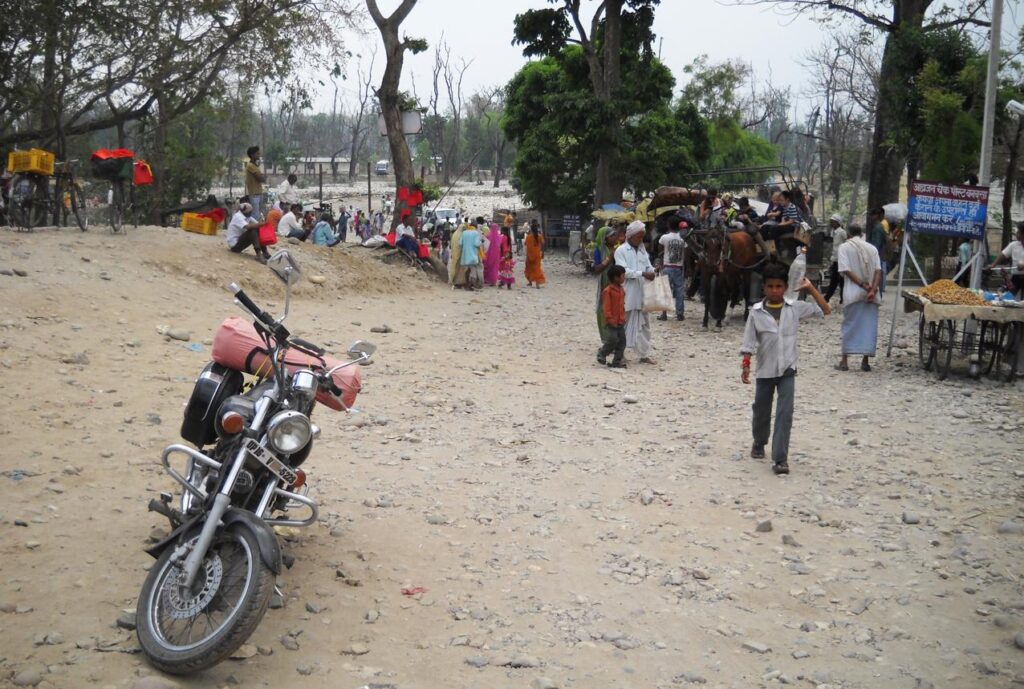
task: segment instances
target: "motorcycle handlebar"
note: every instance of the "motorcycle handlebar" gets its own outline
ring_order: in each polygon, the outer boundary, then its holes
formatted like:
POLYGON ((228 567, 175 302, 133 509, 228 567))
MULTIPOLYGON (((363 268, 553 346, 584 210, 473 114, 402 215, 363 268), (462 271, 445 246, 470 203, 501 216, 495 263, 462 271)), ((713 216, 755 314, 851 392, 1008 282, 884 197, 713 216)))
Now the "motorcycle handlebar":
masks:
POLYGON ((237 300, 265 326, 272 332, 276 330, 276 325, 269 313, 260 309, 252 299, 239 287, 237 283, 232 283, 228 288, 237 300))

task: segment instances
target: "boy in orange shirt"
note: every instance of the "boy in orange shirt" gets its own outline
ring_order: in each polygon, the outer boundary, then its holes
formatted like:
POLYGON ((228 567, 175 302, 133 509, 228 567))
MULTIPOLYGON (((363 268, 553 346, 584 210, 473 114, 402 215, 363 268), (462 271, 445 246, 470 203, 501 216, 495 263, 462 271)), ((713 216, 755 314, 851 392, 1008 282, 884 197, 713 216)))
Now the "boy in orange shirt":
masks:
POLYGON ((612 265, 607 272, 610 283, 602 292, 602 305, 607 325, 607 336, 597 355, 597 362, 602 365, 606 364, 608 355, 614 353, 613 361, 608 365, 614 368, 626 368, 623 360, 626 343, 625 326, 626 322, 625 303, 625 293, 623 286, 625 279, 625 268, 619 265, 612 265))

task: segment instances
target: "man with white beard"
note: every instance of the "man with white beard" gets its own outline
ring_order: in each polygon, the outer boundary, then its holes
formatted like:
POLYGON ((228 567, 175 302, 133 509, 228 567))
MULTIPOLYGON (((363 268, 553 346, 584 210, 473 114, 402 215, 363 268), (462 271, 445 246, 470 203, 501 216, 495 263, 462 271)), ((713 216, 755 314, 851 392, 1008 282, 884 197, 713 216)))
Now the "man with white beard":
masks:
POLYGON ((626 345, 637 352, 641 363, 655 364, 650 354, 652 348, 649 315, 643 311, 644 301, 644 280, 653 281, 656 275, 643 242, 645 231, 645 224, 638 220, 628 225, 625 235, 626 242, 615 251, 615 263, 623 267, 626 271, 625 275, 626 345))

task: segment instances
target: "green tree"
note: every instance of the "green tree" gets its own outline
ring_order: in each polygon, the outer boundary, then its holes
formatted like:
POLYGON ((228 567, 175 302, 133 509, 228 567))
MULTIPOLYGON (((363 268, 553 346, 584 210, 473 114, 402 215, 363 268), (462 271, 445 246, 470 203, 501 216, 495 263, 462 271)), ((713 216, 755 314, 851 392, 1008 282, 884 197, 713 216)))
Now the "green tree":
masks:
MULTIPOLYGON (((527 201, 545 209, 575 209, 592 198, 594 206, 602 203, 594 192, 600 166, 598 153, 607 145, 604 110, 591 91, 583 49, 571 45, 559 55, 527 64, 508 84, 503 125, 505 133, 517 146, 513 167, 527 201)), ((643 86, 619 91, 615 106, 620 123, 615 155, 616 173, 621 185, 615 199, 620 200, 622 187, 641 194, 673 181, 676 176, 699 169, 710 156, 706 124, 693 105, 684 101, 674 107, 670 104, 675 82, 671 72, 656 59, 628 61, 624 82, 643 86)))
POLYGON ((543 209, 574 209, 593 194, 595 157, 590 147, 593 143, 585 137, 593 132, 587 128, 590 119, 587 114, 592 98, 585 82, 585 68, 579 48, 569 48, 563 60, 552 57, 529 63, 520 70, 509 83, 505 114, 502 124, 507 136, 517 144, 517 153, 513 165, 520 189, 527 202, 543 209), (571 63, 575 68, 567 71, 565 63, 571 63))
POLYGON ((630 72, 636 73, 637 62, 648 66, 653 59, 653 30, 654 10, 661 0, 602 0, 586 28, 580 14, 581 0, 548 0, 554 7, 527 11, 515 17, 514 43, 524 45, 524 55, 562 58, 568 46, 578 46, 585 67, 591 98, 590 109, 597 115, 592 122, 595 160, 595 196, 598 204, 619 201, 624 184, 618 165, 622 127, 632 113, 621 110, 623 93, 641 83, 625 77, 630 72))
POLYGON ((681 100, 675 107, 663 102, 642 116, 624 126, 624 145, 620 160, 621 169, 627 185, 638 199, 660 186, 673 184, 679 175, 699 170, 709 162, 711 150, 708 123, 701 117, 693 105, 681 100))
POLYGON ((735 0, 741 4, 777 5, 783 12, 815 14, 826 22, 852 18, 881 33, 885 40, 879 74, 877 103, 874 112, 874 128, 869 175, 868 207, 880 206, 897 199, 900 180, 908 158, 913 155, 913 128, 918 120, 915 104, 907 97, 914 89, 916 78, 927 60, 920 35, 969 25, 989 26, 980 16, 987 4, 984 0, 735 0))

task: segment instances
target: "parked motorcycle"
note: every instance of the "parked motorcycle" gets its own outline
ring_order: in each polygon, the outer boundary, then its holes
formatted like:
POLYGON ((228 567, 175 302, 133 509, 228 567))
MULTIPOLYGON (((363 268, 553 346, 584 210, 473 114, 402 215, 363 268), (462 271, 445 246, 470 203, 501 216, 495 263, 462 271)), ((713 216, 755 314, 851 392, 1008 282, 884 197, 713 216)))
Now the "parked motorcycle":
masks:
POLYGON ((254 319, 251 324, 237 317, 225 320, 214 339, 213 359, 198 378, 186 411, 180 435, 195 446, 172 444, 162 452, 163 467, 183 488, 176 508, 169 492, 150 502, 148 508, 169 518, 171 533, 146 551, 157 559, 141 589, 136 612, 137 637, 143 652, 154 667, 171 674, 186 674, 208 668, 233 653, 253 632, 266 612, 283 559, 273 526, 308 527, 316 522, 319 508, 309 496, 301 464, 306 460, 320 431, 309 419, 317 401, 337 410, 350 408, 359 389, 359 365, 369 360, 376 348, 372 343, 357 341, 348 349, 349 361, 339 362, 326 355, 324 348, 293 336, 284 325, 290 306, 291 287, 302 276, 299 266, 285 250, 268 259, 268 265, 286 284, 285 314, 277 320, 257 306, 236 283, 229 286, 236 300, 254 319), (171 457, 186 459, 183 472, 172 466, 171 457), (253 375, 246 390, 244 371, 253 375))

